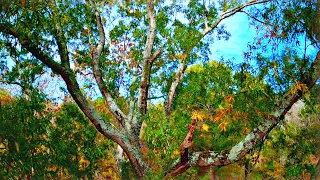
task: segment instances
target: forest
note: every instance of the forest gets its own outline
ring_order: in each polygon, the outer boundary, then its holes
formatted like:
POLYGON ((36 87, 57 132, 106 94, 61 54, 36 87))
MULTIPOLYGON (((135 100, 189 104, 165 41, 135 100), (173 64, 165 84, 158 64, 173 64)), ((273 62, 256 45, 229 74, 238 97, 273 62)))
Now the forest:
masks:
MULTIPOLYGON (((320 179, 320 2, 316 0, 295 1, 277 0, 126 0, 119 1, 82 0, 0 0, 0 179, 296 179, 320 179), (253 39, 242 38, 224 22, 239 15, 245 15, 250 28, 254 29, 253 39), (214 58, 215 48, 229 42, 234 36, 247 43, 246 49, 240 52, 235 43, 229 45, 220 58, 214 58), (243 55, 230 58, 234 53, 243 55)), ((247 31, 244 27, 238 31, 247 31)))

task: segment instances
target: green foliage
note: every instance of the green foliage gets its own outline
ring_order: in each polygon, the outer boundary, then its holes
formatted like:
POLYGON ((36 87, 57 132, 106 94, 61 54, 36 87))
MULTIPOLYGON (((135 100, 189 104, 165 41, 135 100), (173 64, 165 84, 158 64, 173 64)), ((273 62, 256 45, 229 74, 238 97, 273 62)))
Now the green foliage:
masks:
POLYGON ((0 177, 7 179, 13 177, 23 179, 27 176, 33 174, 33 177, 38 178, 44 178, 46 174, 50 177, 50 172, 48 172, 48 168, 50 165, 50 154, 43 148, 48 146, 47 129, 51 123, 49 122, 50 115, 45 115, 43 111, 44 107, 43 99, 40 95, 32 94, 31 97, 35 101, 30 101, 20 98, 8 104, 0 105, 0 127, 0 143, 4 149, 1 150, 0 155, 0 177))
POLYGON ((55 166, 63 168, 68 170, 68 174, 76 178, 93 178, 96 170, 101 166, 98 161, 106 157, 106 152, 110 144, 105 143, 100 143, 97 140, 97 132, 80 111, 78 107, 74 104, 70 103, 66 103, 56 115, 56 118, 52 128, 49 133, 50 148, 52 152, 55 156, 53 157, 52 162, 55 166))
MULTIPOLYGON (((108 171, 101 164, 101 160, 114 158, 107 156, 107 152, 113 147, 112 143, 102 140, 95 129, 88 121, 75 104, 71 103, 65 103, 55 115, 45 109, 53 105, 46 101, 44 96, 33 92, 29 97, 30 101, 23 98, 18 98, 0 106, 0 126, 5 128, 0 128, 0 145, 2 149, 0 151, 0 176, 5 179, 13 177, 23 179, 29 176, 36 179, 53 178, 58 176, 58 172, 62 172, 63 176, 77 178, 93 178, 97 171, 103 172, 108 171)), ((2 96, 0 98, 1 102, 6 97, 2 96)))

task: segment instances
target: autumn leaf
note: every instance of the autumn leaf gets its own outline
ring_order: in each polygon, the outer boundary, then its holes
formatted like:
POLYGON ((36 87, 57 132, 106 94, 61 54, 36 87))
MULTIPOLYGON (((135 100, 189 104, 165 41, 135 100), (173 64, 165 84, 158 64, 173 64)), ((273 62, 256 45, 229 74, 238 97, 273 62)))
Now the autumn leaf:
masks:
POLYGON ((310 94, 309 89, 307 85, 298 81, 296 81, 296 82, 290 89, 287 93, 288 95, 293 96, 297 94, 298 92, 302 92, 303 97, 307 98, 308 99, 310 98, 310 94))
POLYGON ((216 117, 212 120, 215 122, 217 122, 221 120, 225 115, 227 111, 224 109, 219 111, 218 110, 216 117))
POLYGON ((207 132, 209 132, 209 126, 207 124, 203 124, 202 127, 203 130, 207 132))
POLYGON ((226 125, 229 123, 225 121, 226 122, 219 123, 221 124, 217 127, 223 130, 225 133, 226 131, 226 125))
POLYGON ((232 94, 233 95, 226 96, 224 99, 226 103, 230 103, 233 104, 235 100, 234 99, 234 95, 232 94))
POLYGON ((192 119, 195 119, 199 121, 203 121, 202 120, 207 118, 207 114, 197 110, 195 111, 194 111, 192 115, 192 119))

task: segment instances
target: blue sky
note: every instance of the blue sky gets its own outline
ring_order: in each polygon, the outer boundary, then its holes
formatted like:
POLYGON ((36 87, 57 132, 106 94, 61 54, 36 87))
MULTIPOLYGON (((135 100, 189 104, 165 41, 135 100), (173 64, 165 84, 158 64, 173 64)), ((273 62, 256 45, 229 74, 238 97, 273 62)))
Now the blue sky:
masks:
POLYGON ((226 41, 227 40, 218 40, 214 42, 211 46, 212 55, 212 59, 217 60, 219 60, 222 56, 226 59, 236 58, 235 59, 236 62, 239 62, 243 60, 243 56, 242 56, 244 51, 247 50, 247 43, 254 40, 254 38, 256 34, 255 29, 251 26, 249 26, 248 16, 243 13, 238 13, 226 19, 221 22, 226 26, 226 29, 231 35, 230 39, 226 41))

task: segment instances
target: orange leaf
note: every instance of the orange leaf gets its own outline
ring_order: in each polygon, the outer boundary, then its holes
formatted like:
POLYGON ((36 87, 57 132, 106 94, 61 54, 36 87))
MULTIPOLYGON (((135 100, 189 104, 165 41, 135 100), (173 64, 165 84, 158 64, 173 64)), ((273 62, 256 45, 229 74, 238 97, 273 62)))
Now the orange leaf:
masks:
POLYGON ((217 127, 223 130, 225 133, 226 131, 226 125, 229 123, 227 122, 221 122, 223 123, 219 123, 221 124, 217 127))

